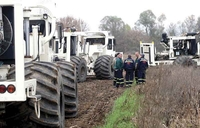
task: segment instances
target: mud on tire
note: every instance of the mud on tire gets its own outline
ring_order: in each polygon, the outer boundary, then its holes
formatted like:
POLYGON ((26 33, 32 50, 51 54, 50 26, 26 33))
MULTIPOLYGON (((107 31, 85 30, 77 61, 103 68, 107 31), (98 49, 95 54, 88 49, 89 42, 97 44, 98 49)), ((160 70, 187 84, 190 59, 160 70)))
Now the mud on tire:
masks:
POLYGON ((112 79, 114 76, 114 71, 112 67, 112 65, 113 57, 108 55, 104 55, 99 57, 98 57, 96 61, 95 62, 94 71, 96 75, 96 78, 101 79, 112 79))
POLYGON ((58 65, 61 72, 62 77, 63 89, 64 96, 65 110, 65 117, 68 118, 75 117, 77 115, 78 99, 77 94, 77 90, 76 73, 75 64, 74 64, 71 62, 63 61, 59 61, 61 62, 57 62, 58 65))

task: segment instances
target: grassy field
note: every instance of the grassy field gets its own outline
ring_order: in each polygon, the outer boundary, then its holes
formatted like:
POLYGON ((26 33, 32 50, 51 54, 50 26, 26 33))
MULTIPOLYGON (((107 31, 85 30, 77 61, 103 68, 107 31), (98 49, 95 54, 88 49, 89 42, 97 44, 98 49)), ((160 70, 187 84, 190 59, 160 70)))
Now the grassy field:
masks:
POLYGON ((99 128, 133 128, 135 127, 133 123, 133 118, 135 115, 139 107, 139 97, 140 96, 136 95, 134 88, 132 87, 133 88, 129 88, 115 101, 113 109, 109 114, 106 119, 105 121, 105 125, 98 127, 99 128))

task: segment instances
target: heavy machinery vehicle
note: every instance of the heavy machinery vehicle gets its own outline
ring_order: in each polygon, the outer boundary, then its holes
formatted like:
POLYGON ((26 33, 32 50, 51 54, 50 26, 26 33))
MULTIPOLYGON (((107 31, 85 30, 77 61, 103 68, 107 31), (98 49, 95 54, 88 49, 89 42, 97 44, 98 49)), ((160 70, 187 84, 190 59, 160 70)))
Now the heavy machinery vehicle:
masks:
POLYGON ((77 82, 82 82, 86 80, 87 72, 86 62, 84 58, 81 57, 83 56, 79 56, 81 52, 83 49, 83 39, 84 33, 82 32, 73 32, 73 29, 72 32, 64 32, 63 40, 62 41, 58 47, 59 47, 59 50, 54 52, 57 54, 55 54, 59 61, 60 60, 65 60, 65 59, 72 62, 76 65, 76 76, 77 82), (70 52, 67 52, 68 51, 70 52))
POLYGON ((115 47, 116 45, 114 36, 109 35, 109 31, 92 31, 80 32, 76 32, 72 31, 74 32, 64 32, 64 43, 58 46, 60 48, 56 55, 58 58, 58 60, 67 59, 65 58, 70 58, 71 62, 76 63, 77 79, 78 82, 82 82, 86 80, 86 76, 89 75, 96 75, 97 78, 102 79, 108 79, 113 78, 113 73, 114 73, 112 65, 112 61, 115 54, 115 47), (70 54, 66 55, 66 51, 70 51, 70 54))
POLYGON ((55 56, 53 50, 58 50, 58 47, 52 47, 63 38, 62 32, 61 34, 62 26, 56 23, 56 18, 53 12, 44 5, 36 5, 25 7, 20 3, 18 3, 14 0, 6 0, 0 2, 0 127, 53 127, 64 128, 65 118, 74 117, 77 113, 77 91, 76 72, 76 68, 73 63, 66 61, 55 61, 55 56), (34 9, 42 9, 44 13, 35 13, 34 9), (54 35, 57 28, 57 36, 54 35))
POLYGON ((181 36, 170 36, 168 37, 166 33, 163 33, 162 35, 162 39, 160 43, 164 48, 164 51, 162 52, 156 52, 156 49, 154 45, 154 42, 150 43, 140 43, 140 52, 145 54, 146 58, 149 60, 149 64, 151 65, 168 64, 172 64, 189 66, 191 65, 195 66, 200 64, 199 56, 200 54, 200 36, 199 32, 195 32, 197 33, 187 33, 181 36))
POLYGON ((110 35, 111 34, 107 31, 100 31, 98 32, 86 32, 86 36, 84 38, 86 43, 85 44, 85 48, 83 52, 84 56, 85 54, 85 59, 87 63, 88 70, 87 71, 87 75, 94 75, 95 72, 96 78, 103 79, 108 79, 113 78, 114 71, 112 65, 112 61, 116 51, 116 42, 114 36, 110 35))

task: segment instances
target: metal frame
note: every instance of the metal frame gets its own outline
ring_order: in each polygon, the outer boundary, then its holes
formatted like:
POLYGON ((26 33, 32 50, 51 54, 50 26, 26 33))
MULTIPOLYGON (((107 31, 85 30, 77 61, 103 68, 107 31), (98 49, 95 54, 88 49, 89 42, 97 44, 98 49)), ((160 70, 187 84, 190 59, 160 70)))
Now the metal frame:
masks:
POLYGON ((24 49, 23 30, 23 8, 22 4, 16 3, 16 1, 11 0, 7 0, 5 1, 1 1, 1 6, 13 6, 14 8, 14 37, 15 59, 15 81, 13 80, 6 80, 6 78, 5 74, 7 74, 8 70, 11 67, 7 65, 3 65, 1 68, 1 74, 3 77, 2 81, 0 83, 1 84, 5 85, 6 87, 10 84, 13 84, 16 88, 15 92, 11 94, 7 92, 0 94, 0 102, 4 103, 10 101, 8 102, 17 101, 26 101, 27 97, 30 98, 34 98, 35 103, 35 111, 38 118, 40 117, 40 106, 39 101, 41 98, 41 96, 40 95, 36 95, 36 88, 37 84, 36 83, 36 79, 25 80, 24 57, 24 49))
POLYGON ((9 101, 25 101, 26 99, 25 88, 24 71, 24 59, 23 34, 23 6, 20 4, 12 4, 15 3, 11 0, 7 0, 9 1, 2 1, 1 6, 13 6, 14 8, 14 30, 15 48, 15 59, 16 75, 15 82, 8 82, 4 81, 0 82, 0 84, 4 84, 7 88, 8 84, 12 84, 15 85, 16 89, 16 91, 12 94, 7 93, 7 92, 3 94, 0 94, 0 101, 4 101, 2 102, 9 101))
MULTIPOLYGON (((195 36, 189 36, 177 37, 171 36, 173 37, 169 37, 169 46, 168 46, 165 44, 162 45, 166 48, 168 47, 169 50, 166 50, 165 53, 169 55, 169 60, 163 60, 155 61, 156 47, 155 49, 154 42, 150 43, 144 43, 140 42, 140 52, 145 54, 145 57, 148 61, 149 65, 154 66, 163 64, 166 65, 172 65, 174 61, 177 58, 174 56, 174 52, 173 41, 176 40, 182 40, 191 39, 195 39, 195 36), (148 51, 143 49, 151 49, 148 51)), ((200 42, 197 42, 197 55, 200 55, 200 42)), ((200 65, 200 59, 192 59, 197 62, 197 65, 200 65)))

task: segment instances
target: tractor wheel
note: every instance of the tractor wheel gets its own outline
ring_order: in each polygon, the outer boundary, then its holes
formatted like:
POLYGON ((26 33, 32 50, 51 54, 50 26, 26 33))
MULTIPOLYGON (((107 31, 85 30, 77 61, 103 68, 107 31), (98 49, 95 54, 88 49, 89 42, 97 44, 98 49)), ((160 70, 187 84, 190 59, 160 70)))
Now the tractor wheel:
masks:
MULTIPOLYGON (((62 87, 63 89, 62 84, 60 80, 61 75, 56 65, 52 63, 48 62, 33 62, 33 66, 27 71, 31 71, 28 76, 24 76, 28 79, 37 79, 37 87, 36 94, 42 96, 42 98, 40 102, 40 118, 37 118, 35 114, 34 105, 32 100, 31 99, 27 100, 30 102, 21 102, 20 106, 19 103, 14 103, 10 105, 8 110, 12 111, 12 108, 16 108, 16 104, 18 104, 19 110, 20 111, 30 111, 31 113, 27 115, 27 117, 23 119, 25 120, 26 118, 25 124, 20 124, 20 127, 29 127, 29 124, 32 128, 36 127, 39 128, 48 127, 46 128, 53 127, 60 128, 64 127, 65 122, 64 109, 64 96, 62 92, 61 93, 62 87)), ((17 113, 11 118, 9 118, 8 122, 9 124, 9 119, 11 122, 13 118, 17 119, 18 115, 17 113)), ((10 76, 14 77, 14 74, 10 73, 10 76)))
POLYGON ((112 79, 114 76, 114 71, 112 67, 112 65, 113 57, 108 55, 104 55, 99 57, 98 57, 96 61, 95 62, 94 71, 96 75, 96 78, 101 79, 112 79))
MULTIPOLYGON (((16 126, 22 127, 22 123, 24 126, 26 121, 27 122, 27 119, 26 119, 31 112, 30 105, 29 107, 28 102, 8 102, 6 105, 6 111, 5 120, 7 124, 7 127, 11 127, 16 126)), ((25 79, 29 79, 29 78, 32 73, 31 68, 34 65, 31 63, 26 63, 25 66, 25 79)), ((8 79, 15 79, 15 66, 14 66, 10 68, 8 73, 7 76, 8 79)), ((26 127, 29 128, 28 124, 30 123, 27 123, 26 122, 26 127)))
POLYGON ((77 82, 84 82, 86 80, 87 74, 87 69, 85 60, 77 56, 72 56, 71 59, 72 62, 75 63, 76 67, 76 72, 77 82))
MULTIPOLYGON (((36 113, 31 113, 30 117, 30 121, 31 120, 36 123, 41 125, 42 126, 53 127, 57 127, 61 128, 64 127, 65 122, 64 109, 64 94, 62 93, 61 92, 63 88, 60 80, 61 75, 57 67, 58 66, 54 64, 49 62, 34 62, 34 66, 31 69, 33 73, 31 77, 37 79, 37 88, 36 92, 37 94, 42 96, 42 98, 40 102, 41 113, 40 118, 37 118, 35 114, 36 113)), ((33 106, 33 102, 29 102, 30 105, 33 106)))
POLYGON ((197 63, 193 60, 187 56, 179 56, 181 57, 177 57, 177 58, 174 62, 175 65, 179 65, 187 67, 191 66, 196 67, 197 65, 197 63))
POLYGON ((74 64, 71 62, 63 61, 59 61, 61 62, 57 62, 58 65, 61 72, 62 78, 63 90, 62 90, 64 94, 65 110, 65 117, 68 118, 75 117, 77 114, 78 101, 77 90, 76 73, 76 71, 75 64, 74 64))

